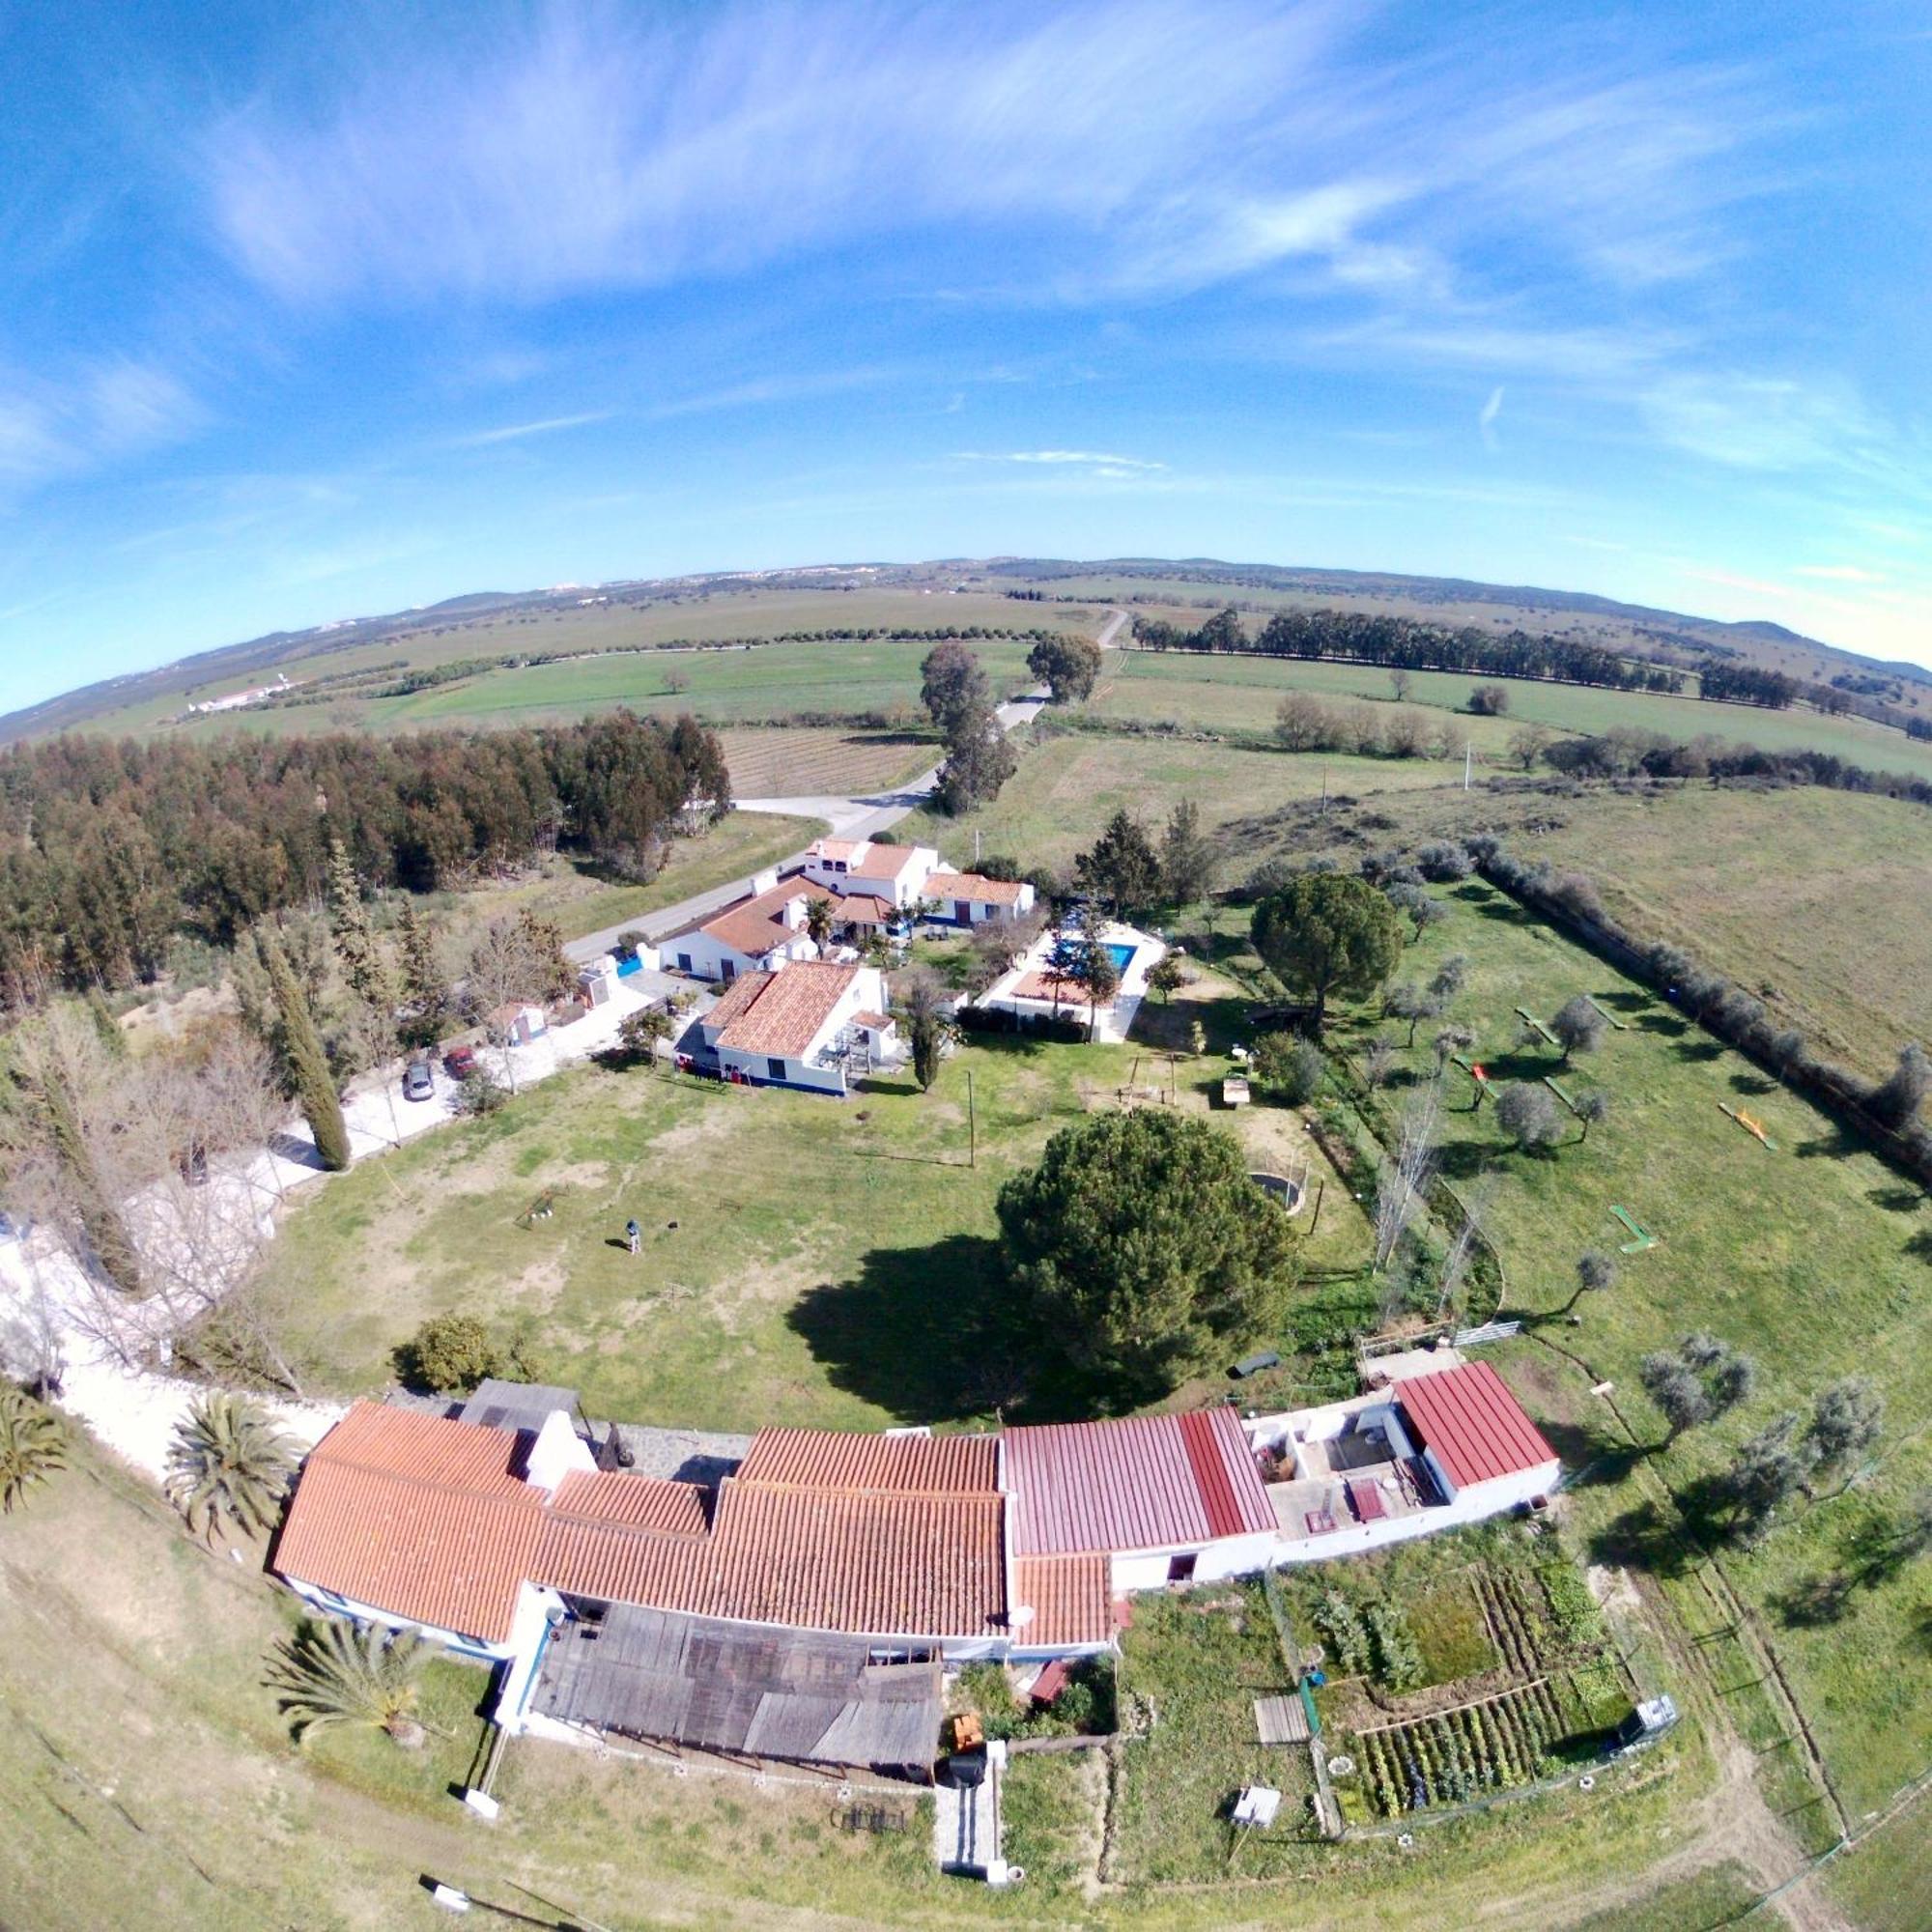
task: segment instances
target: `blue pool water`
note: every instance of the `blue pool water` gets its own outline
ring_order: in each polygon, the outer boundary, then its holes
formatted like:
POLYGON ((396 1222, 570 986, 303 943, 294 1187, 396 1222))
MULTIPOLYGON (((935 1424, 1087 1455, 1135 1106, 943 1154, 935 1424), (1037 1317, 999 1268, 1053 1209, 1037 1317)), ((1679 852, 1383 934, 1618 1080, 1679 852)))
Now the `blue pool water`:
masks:
POLYGON ((1112 958, 1117 974, 1124 976, 1138 950, 1134 945, 1123 943, 1105 943, 1103 949, 1112 958))

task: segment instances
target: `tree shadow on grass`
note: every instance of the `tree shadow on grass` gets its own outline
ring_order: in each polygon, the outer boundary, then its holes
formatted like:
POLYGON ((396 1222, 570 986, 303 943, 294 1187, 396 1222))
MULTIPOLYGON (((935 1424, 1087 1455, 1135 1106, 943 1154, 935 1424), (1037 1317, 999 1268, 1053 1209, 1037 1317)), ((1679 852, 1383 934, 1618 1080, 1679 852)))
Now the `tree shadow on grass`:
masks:
POLYGON ((1893 1184, 1882 1184, 1867 1191, 1865 1198, 1875 1206, 1889 1212, 1914 1213, 1926 1198, 1922 1191, 1915 1187, 1893 1184))
POLYGON ((1909 1257, 1932 1264, 1932 1229, 1924 1229, 1912 1236, 1904 1244, 1903 1253, 1909 1257))
POLYGON ((1650 1006, 1649 996, 1632 989, 1619 989, 1592 994, 1592 998, 1600 1005, 1612 1008, 1622 1012, 1644 1012, 1650 1006))
POLYGON ((1641 1013, 1636 1023, 1640 1029, 1673 1037, 1680 1037, 1690 1029, 1690 1022, 1676 1015, 1662 1011, 1652 1010, 1641 1013))
POLYGON ((1742 1094, 1762 1096, 1776 1092, 1777 1083, 1765 1076, 1753 1073, 1738 1072, 1729 1076, 1729 1083, 1733 1090, 1742 1094))
POLYGON ((871 1249, 863 1257, 857 1278, 817 1285, 803 1295, 785 1317, 835 1386, 913 1424, 982 1419, 997 1408, 1010 1420, 1060 1421, 1105 1411, 1120 1402, 1059 1365, 1037 1328, 1009 1292, 999 1242, 988 1237, 956 1235, 926 1247, 871 1249))
POLYGON ((1686 1062, 1705 1064, 1713 1062, 1720 1058, 1724 1050, 1719 1042, 1708 1039, 1679 1040, 1673 1049, 1678 1057, 1686 1062))
POLYGON ((1646 1450, 1618 1436, 1571 1422, 1544 1420, 1537 1426, 1559 1457, 1568 1475, 1568 1488, 1612 1487, 1624 1482, 1645 1456, 1646 1450))
POLYGON ((1834 1159, 1844 1159, 1864 1151, 1864 1144, 1861 1138, 1840 1125, 1835 1125, 1823 1134, 1794 1144, 1793 1151, 1798 1156, 1806 1158, 1825 1157, 1834 1159))
POLYGON ((1492 903, 1502 896, 1496 890, 1482 882, 1473 880, 1453 888, 1446 895, 1479 905, 1492 903))

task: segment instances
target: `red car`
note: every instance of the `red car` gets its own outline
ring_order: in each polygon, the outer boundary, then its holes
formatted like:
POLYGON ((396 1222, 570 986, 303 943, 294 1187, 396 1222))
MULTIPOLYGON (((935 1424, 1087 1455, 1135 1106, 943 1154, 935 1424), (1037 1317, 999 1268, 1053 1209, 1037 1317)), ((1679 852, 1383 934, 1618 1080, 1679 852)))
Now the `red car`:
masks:
POLYGON ((459 1044, 448 1049, 443 1058, 444 1069, 452 1080, 461 1081, 470 1076, 476 1069, 477 1063, 473 1048, 467 1044, 459 1044))

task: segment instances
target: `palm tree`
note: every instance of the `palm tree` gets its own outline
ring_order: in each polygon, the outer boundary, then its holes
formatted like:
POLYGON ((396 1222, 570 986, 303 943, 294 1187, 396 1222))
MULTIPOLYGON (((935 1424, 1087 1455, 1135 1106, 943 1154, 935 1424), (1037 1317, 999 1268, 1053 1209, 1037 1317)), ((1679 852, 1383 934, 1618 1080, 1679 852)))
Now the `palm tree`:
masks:
POLYGON ((45 1481, 52 1472, 66 1466, 67 1440, 64 1426, 49 1409, 11 1384, 0 1384, 0 1507, 10 1514, 34 1483, 45 1481))
POLYGON ((818 895, 807 900, 805 925, 808 936, 822 952, 826 950, 832 934, 834 923, 833 902, 828 896, 818 895))
POLYGON ((225 1537, 231 1525, 248 1536, 270 1529, 278 1519, 280 1502, 296 1462, 295 1448, 260 1406, 231 1392, 216 1391, 195 1402, 177 1428, 169 1458, 167 1492, 192 1530, 213 1541, 218 1527, 225 1537))
POLYGON ((425 1727, 415 1715, 426 1647, 416 1634, 390 1632, 373 1624, 360 1632, 347 1622, 305 1623, 278 1647, 267 1680, 298 1741, 305 1742, 313 1731, 338 1725, 370 1726, 384 1730, 398 1744, 414 1749, 423 1744, 425 1727))

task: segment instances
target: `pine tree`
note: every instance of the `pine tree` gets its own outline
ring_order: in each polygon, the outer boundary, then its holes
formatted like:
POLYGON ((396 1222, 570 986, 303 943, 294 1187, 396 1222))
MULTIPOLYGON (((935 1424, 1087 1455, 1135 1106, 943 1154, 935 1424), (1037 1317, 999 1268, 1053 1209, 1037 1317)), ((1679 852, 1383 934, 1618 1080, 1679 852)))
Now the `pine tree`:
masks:
POLYGON ((278 933, 267 925, 258 931, 257 945, 270 984, 277 1017, 280 1049, 298 1103, 310 1126, 324 1168, 340 1172, 350 1166, 351 1152, 348 1132, 327 1058, 307 1001, 298 984, 278 933))

